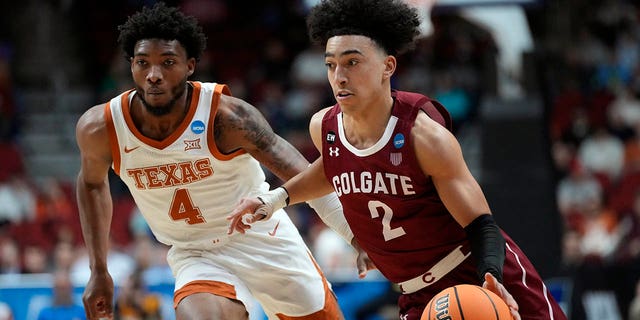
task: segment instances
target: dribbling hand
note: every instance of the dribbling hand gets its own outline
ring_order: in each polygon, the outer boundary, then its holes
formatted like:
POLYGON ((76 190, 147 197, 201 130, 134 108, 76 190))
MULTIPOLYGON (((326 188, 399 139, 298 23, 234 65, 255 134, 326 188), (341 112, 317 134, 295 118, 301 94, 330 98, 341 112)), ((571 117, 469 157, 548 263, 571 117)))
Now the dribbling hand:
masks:
POLYGON ((495 293, 503 299, 506 303, 509 309, 514 320, 522 320, 518 312, 519 308, 517 303, 513 297, 506 289, 492 274, 487 272, 485 275, 485 280, 482 287, 491 291, 495 293))

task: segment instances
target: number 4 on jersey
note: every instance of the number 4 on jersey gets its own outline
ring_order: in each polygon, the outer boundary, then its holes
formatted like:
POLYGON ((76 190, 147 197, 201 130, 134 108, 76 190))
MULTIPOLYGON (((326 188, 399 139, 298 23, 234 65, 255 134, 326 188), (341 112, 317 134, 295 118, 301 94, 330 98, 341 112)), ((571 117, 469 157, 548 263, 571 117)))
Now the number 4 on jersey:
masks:
POLYGON ((169 216, 174 220, 185 220, 186 223, 190 225, 202 223, 206 222, 201 213, 200 209, 194 205, 187 189, 176 189, 174 193, 170 209, 169 216))

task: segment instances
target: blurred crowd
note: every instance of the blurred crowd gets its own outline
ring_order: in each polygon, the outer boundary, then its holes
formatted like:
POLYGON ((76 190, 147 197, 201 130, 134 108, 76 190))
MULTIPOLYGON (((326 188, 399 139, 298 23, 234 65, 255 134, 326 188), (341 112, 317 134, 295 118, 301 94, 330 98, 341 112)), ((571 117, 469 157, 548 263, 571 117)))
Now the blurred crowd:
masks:
MULTIPOLYGON (((626 317, 630 302, 636 294, 636 285, 640 276, 640 98, 640 12, 638 6, 624 1, 605 1, 600 3, 576 7, 572 28, 575 37, 549 61, 546 88, 549 93, 548 125, 552 157, 558 183, 556 193, 558 211, 564 223, 563 248, 563 267, 566 274, 575 278, 574 288, 577 292, 598 291, 615 293, 621 316, 626 317)), ((573 301, 572 316, 580 319, 590 312, 588 305, 579 294, 573 301)), ((633 319, 640 319, 636 306, 633 319)))
MULTIPOLYGON (((640 8, 630 2, 610 0, 576 4, 572 1, 561 2, 573 10, 566 13, 572 36, 569 42, 555 43, 539 30, 535 36, 545 39, 535 49, 544 66, 539 70, 540 88, 546 102, 549 153, 557 182, 556 198, 558 211, 564 225, 562 274, 573 280, 574 291, 607 290, 613 292, 623 318, 640 319, 639 289, 640 259, 640 8)), ((251 7, 240 1, 204 0, 165 1, 180 8, 200 21, 208 38, 208 47, 192 79, 228 83, 233 94, 250 102, 262 111, 276 132, 292 143, 311 161, 318 155, 307 133, 308 117, 317 110, 335 103, 327 82, 322 48, 309 47, 304 20, 309 4, 301 0, 252 2, 251 7)), ((74 182, 51 179, 36 182, 29 176, 20 142, 23 118, 27 106, 20 103, 21 82, 13 67, 15 59, 11 36, 3 33, 0 28, 0 251, 0 275, 49 273, 56 276, 53 284, 83 286, 88 278, 88 264, 82 241, 75 200, 74 182)), ((415 51, 401 58, 393 87, 426 94, 442 102, 454 117, 455 133, 474 123, 484 96, 493 94, 490 71, 497 50, 491 35, 448 9, 432 12, 433 33, 418 40, 415 51)), ((166 248, 154 239, 123 184, 114 174, 110 182, 114 201, 110 266, 116 282, 121 288, 116 304, 120 319, 160 319, 160 300, 145 289, 148 284, 171 275, 166 269, 166 248)), ((116 45, 117 27, 130 14, 151 1, 129 0, 125 1, 53 1, 55 9, 67 15, 81 47, 86 80, 94 89, 95 104, 104 102, 132 86, 128 64, 116 45)), ((340 279, 356 278, 352 251, 324 226, 306 205, 296 205, 288 211, 328 276, 340 279)), ((573 297, 571 319, 586 319, 589 312, 581 297, 573 297)), ((269 175, 268 180, 277 186, 276 177, 269 175)), ((0 23, 9 23, 5 14, 0 23)), ((5 311, 0 305, 0 320, 5 311)))

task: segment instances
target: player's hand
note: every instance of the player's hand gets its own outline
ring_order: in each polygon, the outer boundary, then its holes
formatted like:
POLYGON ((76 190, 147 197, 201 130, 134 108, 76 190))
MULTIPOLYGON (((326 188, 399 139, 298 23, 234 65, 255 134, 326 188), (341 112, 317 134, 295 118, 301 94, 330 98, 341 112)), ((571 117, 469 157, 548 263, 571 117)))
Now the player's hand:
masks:
POLYGON ((375 265, 370 259, 367 253, 361 248, 359 244, 354 237, 351 242, 352 246, 357 252, 356 264, 358 271, 358 276, 361 280, 366 277, 368 271, 378 269, 375 265))
POLYGON ((244 234, 246 230, 251 228, 250 224, 263 219, 271 215, 268 211, 269 207, 262 203, 261 199, 255 198, 243 198, 233 211, 226 219, 231 221, 228 230, 228 234, 232 234, 235 230, 244 234))
POLYGON ((506 289, 492 274, 487 272, 485 275, 485 280, 483 284, 483 288, 487 289, 493 292, 502 298, 506 303, 510 310, 512 316, 514 320, 522 320, 518 312, 519 308, 517 303, 513 297, 506 289))
POLYGON ((114 286, 113 281, 108 272, 92 272, 89 280, 83 294, 82 298, 86 314, 87 320, 109 320, 113 319, 113 302, 114 286))

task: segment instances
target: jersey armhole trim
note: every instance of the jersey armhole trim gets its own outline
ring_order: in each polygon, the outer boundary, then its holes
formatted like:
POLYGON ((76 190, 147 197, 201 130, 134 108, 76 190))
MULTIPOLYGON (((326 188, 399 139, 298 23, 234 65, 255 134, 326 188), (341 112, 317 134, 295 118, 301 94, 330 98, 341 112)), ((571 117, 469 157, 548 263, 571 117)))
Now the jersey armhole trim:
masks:
POLYGON ((215 117, 217 113, 219 105, 220 99, 221 94, 231 95, 230 90, 227 85, 221 84, 216 84, 211 102, 211 108, 209 116, 208 124, 208 128, 207 139, 210 153, 217 159, 223 161, 227 161, 246 153, 246 151, 242 149, 237 150, 227 154, 222 153, 218 148, 215 141, 214 131, 215 121, 215 117))
POLYGON ((118 142, 117 135, 112 116, 111 110, 110 101, 105 105, 104 112, 104 116, 107 129, 113 162, 113 169, 116 174, 120 177, 120 168, 121 156, 118 142))

